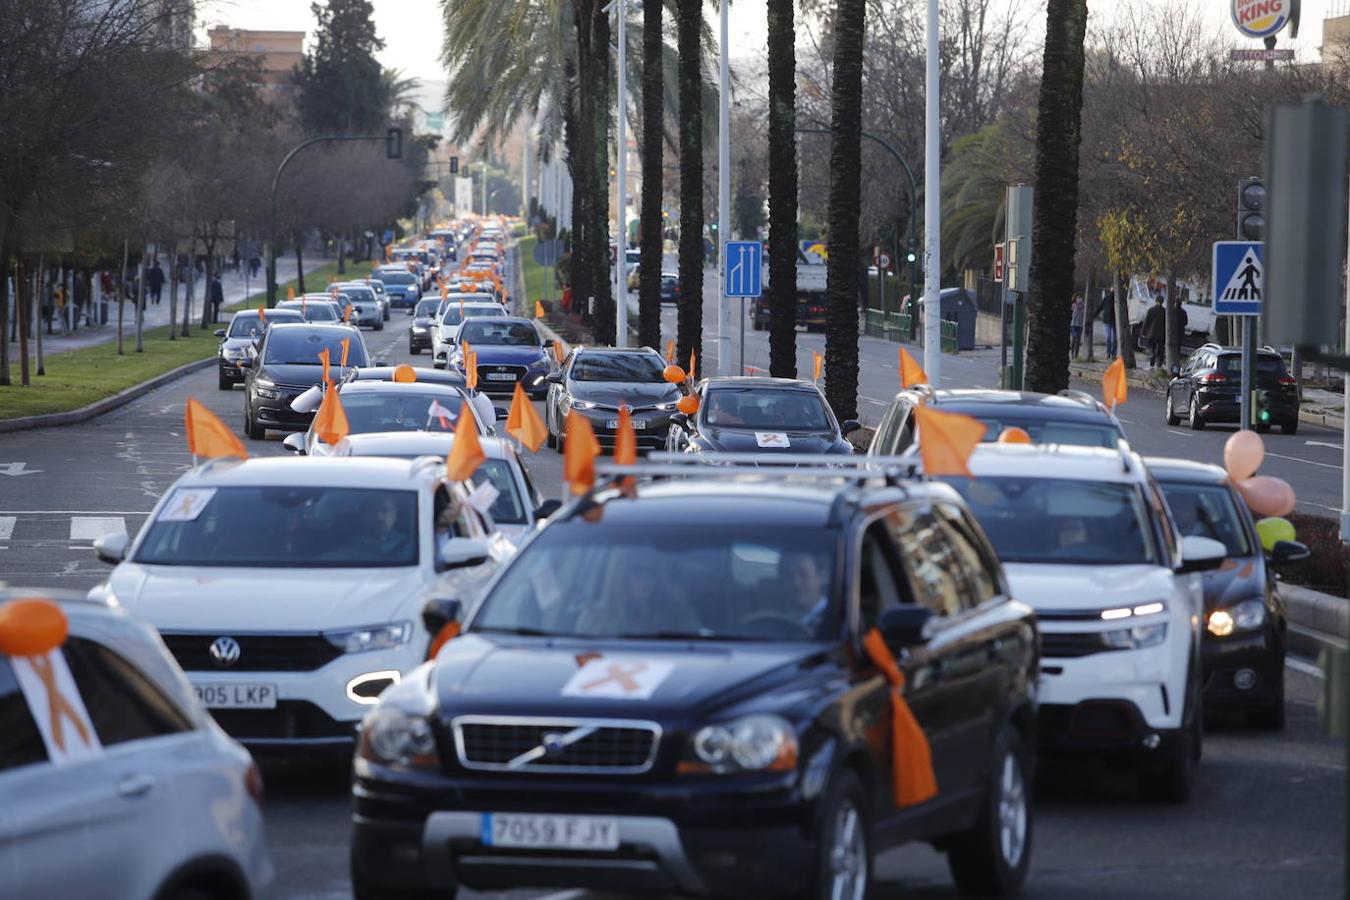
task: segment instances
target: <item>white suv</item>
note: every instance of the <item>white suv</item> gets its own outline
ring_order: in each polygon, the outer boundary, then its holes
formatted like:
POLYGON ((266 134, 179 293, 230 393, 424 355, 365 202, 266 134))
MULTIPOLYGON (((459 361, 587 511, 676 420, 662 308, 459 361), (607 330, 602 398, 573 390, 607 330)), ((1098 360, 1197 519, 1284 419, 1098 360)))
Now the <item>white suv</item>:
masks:
POLYGON ((105 584, 94 590, 156 625, 202 700, 227 732, 251 747, 351 748, 359 721, 383 691, 424 660, 432 636, 423 622, 424 609, 453 598, 469 609, 491 574, 514 549, 473 506, 464 484, 444 482, 441 459, 332 458, 211 461, 184 475, 161 499, 133 543, 121 534, 95 542, 100 559, 118 564, 105 584))
POLYGON ((501 303, 485 298, 481 293, 459 295, 451 294, 448 300, 444 302, 437 326, 433 331, 433 363, 436 368, 446 368, 451 346, 455 343, 464 319, 472 317, 505 317, 507 312, 501 303), (458 301, 460 297, 466 298, 462 304, 458 301))
POLYGON ((1206 538, 1180 537, 1158 486, 1141 461, 1121 443, 1121 450, 1055 445, 980 444, 968 462, 975 479, 953 478, 949 482, 962 493, 999 554, 1015 595, 1036 609, 1042 638, 1042 675, 1040 685, 1039 741, 1041 755, 1067 754, 1102 757, 1138 770, 1143 795, 1181 803, 1189 796, 1193 764, 1199 759, 1201 740, 1200 628, 1203 602, 1200 572, 1220 566, 1227 552, 1222 544, 1206 538))

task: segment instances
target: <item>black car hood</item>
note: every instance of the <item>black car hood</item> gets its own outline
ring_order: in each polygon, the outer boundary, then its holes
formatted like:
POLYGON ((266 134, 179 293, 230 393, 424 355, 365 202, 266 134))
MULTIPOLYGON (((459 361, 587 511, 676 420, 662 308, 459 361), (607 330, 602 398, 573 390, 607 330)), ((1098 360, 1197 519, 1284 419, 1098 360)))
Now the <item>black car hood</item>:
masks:
POLYGON ((1204 600, 1206 612, 1219 608, 1226 608, 1240 601, 1265 595, 1265 575, 1264 560, 1258 557, 1228 557, 1218 569, 1203 574, 1204 600))
POLYGON ((849 445, 833 432, 776 431, 769 429, 739 429, 706 427, 696 435, 702 448, 715 452, 812 454, 841 453, 852 451, 849 445), (786 434, 789 446, 784 448, 762 447, 757 434, 786 434))
POLYGON ((676 716, 736 701, 750 694, 761 695, 821 663, 826 656, 821 645, 753 643, 555 639, 468 633, 451 641, 438 656, 433 676, 436 698, 443 718, 464 714, 632 716, 651 717, 676 716), (654 683, 650 696, 631 698, 588 696, 581 686, 606 678, 611 663, 625 672, 638 665, 648 666, 654 683), (584 676, 578 674, 587 663, 591 665, 584 676))
POLYGON ((412 325, 417 326, 429 326, 433 324, 435 320, 434 316, 418 316, 413 319, 412 325))
POLYGON ((676 387, 668 383, 590 382, 568 381, 568 388, 571 396, 575 399, 616 407, 625 403, 636 406, 676 401, 680 395, 676 387))
MULTIPOLYGON (((265 364, 258 369, 258 377, 272 381, 277 384, 299 386, 307 388, 320 382, 322 378, 322 366, 317 362, 313 365, 293 365, 265 364)), ((331 375, 336 379, 339 373, 335 365, 331 375)))

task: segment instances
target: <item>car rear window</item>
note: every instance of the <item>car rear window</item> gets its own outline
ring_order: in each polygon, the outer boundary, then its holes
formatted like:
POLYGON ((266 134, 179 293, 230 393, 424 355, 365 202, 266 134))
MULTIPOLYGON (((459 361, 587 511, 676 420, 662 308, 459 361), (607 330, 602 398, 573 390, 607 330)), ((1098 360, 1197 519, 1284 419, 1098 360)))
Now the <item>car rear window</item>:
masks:
POLYGON ((267 337, 264 363, 272 365, 320 365, 319 354, 324 348, 328 349, 332 364, 336 365, 342 357, 341 341, 345 338, 349 339, 348 365, 360 367, 368 365, 363 344, 351 334, 344 334, 334 329, 318 329, 314 330, 297 328, 293 330, 270 330, 267 337))
POLYGON ((387 285, 409 285, 415 283, 415 277, 410 273, 381 273, 379 277, 381 281, 387 285))
MULTIPOLYGON (((1282 375, 1286 371, 1281 357, 1268 354, 1257 354, 1256 368, 1257 374, 1282 375)), ((1216 370, 1223 375, 1239 376, 1241 372, 1241 356, 1237 354, 1225 354, 1217 357, 1216 370)))
POLYGON ((983 416, 977 416, 987 427, 983 442, 995 442, 1006 428, 1017 427, 1025 430, 1035 444, 1055 444, 1115 449, 1122 436, 1117 429, 1106 423, 1030 420, 1007 417, 995 419, 983 416))

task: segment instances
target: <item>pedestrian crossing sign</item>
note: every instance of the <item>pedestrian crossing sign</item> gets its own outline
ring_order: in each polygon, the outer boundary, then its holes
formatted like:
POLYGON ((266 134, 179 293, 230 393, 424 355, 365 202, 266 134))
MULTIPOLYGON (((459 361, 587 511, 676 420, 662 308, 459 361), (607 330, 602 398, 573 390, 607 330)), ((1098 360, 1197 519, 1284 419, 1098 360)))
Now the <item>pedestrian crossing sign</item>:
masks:
POLYGON ((1212 271, 1215 314, 1261 315, 1264 297, 1264 281, 1263 242, 1224 241, 1213 244, 1212 271))

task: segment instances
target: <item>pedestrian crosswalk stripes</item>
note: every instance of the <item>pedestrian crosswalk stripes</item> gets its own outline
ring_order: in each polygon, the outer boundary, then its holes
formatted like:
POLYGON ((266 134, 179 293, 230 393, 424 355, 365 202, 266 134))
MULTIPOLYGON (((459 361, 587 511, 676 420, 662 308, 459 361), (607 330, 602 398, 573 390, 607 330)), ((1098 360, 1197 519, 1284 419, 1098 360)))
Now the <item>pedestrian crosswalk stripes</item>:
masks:
MULTIPOLYGON (((61 549, 86 550, 92 542, 107 534, 121 533, 136 534, 148 513, 130 513, 98 515, 16 511, 10 514, 0 515, 0 550, 18 551, 27 548, 42 547, 44 551, 61 549)), ((5 568, 0 566, 0 579, 5 568)))
POLYGON ((69 539, 73 541, 92 541, 109 534, 126 533, 126 523, 124 518, 120 516, 71 516, 69 526, 69 539))
POLYGON ((0 541, 5 541, 9 540, 13 532, 17 519, 15 516, 0 516, 0 541))

